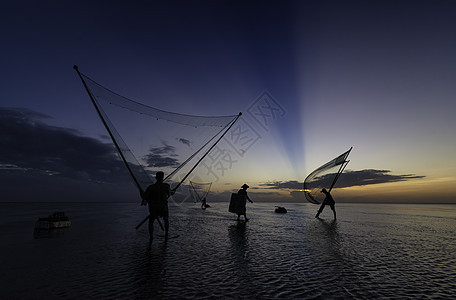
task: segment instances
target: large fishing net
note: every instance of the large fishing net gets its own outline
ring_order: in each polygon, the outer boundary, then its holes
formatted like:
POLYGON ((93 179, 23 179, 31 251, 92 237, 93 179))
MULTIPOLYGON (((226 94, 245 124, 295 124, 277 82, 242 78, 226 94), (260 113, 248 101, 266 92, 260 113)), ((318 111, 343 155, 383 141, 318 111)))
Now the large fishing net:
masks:
POLYGON ((352 148, 342 154, 323 165, 315 170, 307 176, 304 182, 304 190, 306 199, 310 202, 314 204, 319 204, 325 199, 325 194, 320 192, 324 188, 329 191, 331 191, 345 167, 348 163, 347 158, 352 148))
POLYGON ((212 182, 200 183, 202 182, 196 182, 190 181, 189 190, 191 196, 195 203, 202 202, 202 200, 206 198, 211 188, 212 184, 212 182))
MULTIPOLYGON (((163 171, 165 175, 165 180, 171 184, 171 188, 177 188, 185 178, 191 179, 195 178, 199 181, 209 181, 209 172, 202 167, 200 162, 224 133, 237 119, 241 115, 217 116, 199 116, 176 113, 162 110, 153 107, 124 97, 104 87, 80 72, 76 68, 95 106, 130 174, 139 188, 145 190, 148 185, 154 182, 153 177, 157 171, 163 171)), ((163 104, 164 101, 149 101, 147 103, 156 105, 163 104)))

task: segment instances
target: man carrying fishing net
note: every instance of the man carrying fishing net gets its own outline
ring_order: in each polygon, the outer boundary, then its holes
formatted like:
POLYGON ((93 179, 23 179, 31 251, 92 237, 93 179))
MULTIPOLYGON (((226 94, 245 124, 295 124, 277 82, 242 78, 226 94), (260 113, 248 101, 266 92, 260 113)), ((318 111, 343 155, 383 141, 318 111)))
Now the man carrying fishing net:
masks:
POLYGON ((149 211, 150 215, 149 220, 149 230, 150 240, 154 239, 153 238, 154 226, 153 224, 156 218, 159 223, 160 222, 158 218, 162 217, 164 221, 165 231, 165 238, 168 238, 169 222, 168 199, 173 193, 170 188, 169 184, 163 182, 164 178, 164 174, 161 170, 156 173, 156 183, 148 186, 145 192, 141 194, 142 199, 148 203, 149 207, 149 211))
POLYGON ((336 219, 335 202, 331 194, 324 188, 321 191, 321 193, 324 193, 326 197, 325 198, 320 207, 315 217, 315 218, 319 218, 320 213, 321 213, 326 205, 329 205, 331 208, 334 214, 334 219, 336 219))

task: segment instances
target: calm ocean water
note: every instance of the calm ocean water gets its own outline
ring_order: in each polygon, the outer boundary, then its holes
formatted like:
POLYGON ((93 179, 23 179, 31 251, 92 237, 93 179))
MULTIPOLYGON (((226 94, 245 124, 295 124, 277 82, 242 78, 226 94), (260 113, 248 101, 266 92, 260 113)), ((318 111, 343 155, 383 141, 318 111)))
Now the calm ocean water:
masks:
POLYGON ((287 214, 274 214, 274 204, 260 203, 248 204, 249 222, 236 222, 234 215, 228 212, 228 203, 210 203, 214 206, 204 211, 194 204, 170 206, 171 239, 165 240, 160 229, 156 228, 156 237, 149 247, 147 225, 135 231, 135 227, 146 215, 146 209, 134 203, 0 203, 0 299, 76 299, 225 298, 248 299, 300 298, 307 299, 382 299, 424 298, 447 299, 456 298, 456 205, 337 204, 338 220, 333 222, 330 208, 324 210, 321 220, 313 218, 318 207, 310 204, 281 204, 289 210, 287 214), (34 235, 34 223, 39 216, 46 216, 55 211, 65 211, 72 221, 71 229, 34 235))

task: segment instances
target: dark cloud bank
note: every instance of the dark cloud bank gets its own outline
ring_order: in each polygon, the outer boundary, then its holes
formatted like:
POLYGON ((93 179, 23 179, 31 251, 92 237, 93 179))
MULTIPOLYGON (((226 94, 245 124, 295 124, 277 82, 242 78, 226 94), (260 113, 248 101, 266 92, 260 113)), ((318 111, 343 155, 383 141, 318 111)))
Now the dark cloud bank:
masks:
MULTIPOLYGON (((345 171, 341 177, 340 177, 335 186, 337 188, 343 188, 357 186, 363 186, 367 185, 405 181, 413 179, 418 179, 426 177, 413 174, 409 174, 397 175, 391 174, 391 170, 386 170, 364 169, 366 170, 352 171, 345 171)), ((303 182, 293 181, 285 181, 287 182, 275 181, 277 182, 264 183, 260 185, 260 188, 273 189, 303 189, 303 182)), ((333 176, 336 174, 329 174, 325 176, 333 176)))
POLYGON ((43 122, 48 116, 29 110, 0 108, 0 169, 2 193, 2 201, 79 201, 92 200, 107 201, 106 196, 117 190, 117 198, 127 197, 127 193, 121 191, 130 190, 132 183, 112 144, 104 143, 99 140, 81 135, 73 129, 51 126, 43 122), (105 191, 108 187, 111 191, 105 191))
MULTIPOLYGON (((399 175, 391 174, 391 170, 386 170, 364 169, 366 170, 352 171, 348 171, 344 172, 337 182, 334 188, 344 188, 358 186, 363 186, 377 184, 398 182, 422 178, 426 177, 412 174, 405 174, 399 175)), ((289 190, 291 195, 294 200, 305 201, 305 197, 303 191, 303 182, 293 181, 284 181, 286 182, 276 181, 277 182, 272 182, 260 184, 258 188, 262 189, 289 190)), ((329 174, 325 176, 333 176, 336 174, 329 174)))

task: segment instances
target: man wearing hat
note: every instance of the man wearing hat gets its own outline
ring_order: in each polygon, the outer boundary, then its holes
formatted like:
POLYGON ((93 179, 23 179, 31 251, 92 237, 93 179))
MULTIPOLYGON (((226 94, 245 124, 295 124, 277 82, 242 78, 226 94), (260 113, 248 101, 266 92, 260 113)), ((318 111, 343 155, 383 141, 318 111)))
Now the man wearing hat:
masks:
MULTIPOLYGON (((245 221, 248 221, 248 219, 246 216, 246 202, 247 200, 252 203, 254 202, 248 197, 247 190, 249 187, 247 184, 243 184, 243 185, 239 191, 238 192, 238 197, 242 199, 243 212, 242 214, 244 215, 245 221)), ((238 216, 237 221, 241 220, 240 219, 240 215, 242 215, 238 213, 238 216)))
POLYGON ((324 188, 321 191, 321 193, 324 193, 326 197, 322 203, 322 204, 317 213, 315 217, 318 218, 320 214, 323 210, 326 205, 329 205, 331 208, 334 214, 334 219, 336 219, 335 202, 331 194, 324 188))

